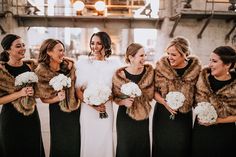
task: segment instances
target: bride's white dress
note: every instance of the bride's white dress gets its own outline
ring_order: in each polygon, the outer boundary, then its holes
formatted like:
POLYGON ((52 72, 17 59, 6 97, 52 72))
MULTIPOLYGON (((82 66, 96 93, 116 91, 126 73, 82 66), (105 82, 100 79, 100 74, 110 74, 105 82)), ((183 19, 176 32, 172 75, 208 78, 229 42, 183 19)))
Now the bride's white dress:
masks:
MULTIPOLYGON (((113 148, 113 138, 112 134, 113 120, 113 113, 112 104, 110 100, 105 104, 108 117, 103 119, 99 118, 99 112, 94 109, 88 105, 84 103, 81 104, 80 124, 81 126, 81 152, 80 157, 114 157, 113 148)), ((101 61, 91 60, 87 58, 85 60, 84 58, 78 60, 76 64, 76 73, 77 77, 76 82, 76 86, 87 88, 86 87, 90 84, 98 83, 107 86, 112 87, 112 77, 118 65, 116 61, 111 60, 101 61)))

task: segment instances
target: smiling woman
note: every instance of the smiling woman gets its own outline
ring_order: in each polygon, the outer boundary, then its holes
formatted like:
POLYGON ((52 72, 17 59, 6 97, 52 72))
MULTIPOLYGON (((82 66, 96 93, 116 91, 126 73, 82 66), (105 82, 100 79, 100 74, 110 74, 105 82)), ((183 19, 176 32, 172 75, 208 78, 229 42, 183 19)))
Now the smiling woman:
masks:
POLYGON ((153 157, 169 157, 173 156, 178 157, 187 157, 191 156, 191 144, 192 122, 192 108, 194 101, 195 89, 195 85, 197 81, 201 68, 200 62, 197 58, 193 56, 189 56, 190 50, 190 44, 186 38, 182 37, 177 37, 171 40, 167 48, 167 56, 162 57, 156 64, 155 75, 155 99, 157 102, 154 110, 153 123, 153 157), (183 104, 180 108, 176 109, 172 109, 166 100, 167 95, 172 92, 179 92, 183 94, 185 98, 183 104), (171 117, 175 117, 174 119, 170 119, 170 114, 172 115, 171 117))
POLYGON ((153 98, 154 92, 154 70, 150 64, 145 64, 145 52, 143 46, 137 43, 133 43, 128 46, 126 53, 126 62, 128 65, 117 70, 113 77, 113 94, 115 102, 119 105, 116 124, 117 128, 117 138, 116 157, 149 157, 151 153, 150 152, 149 123, 149 116, 151 109, 150 102, 153 98), (139 94, 133 94, 133 96, 128 96, 124 94, 124 90, 125 86, 130 83, 135 84, 131 86, 129 84, 129 91, 134 85, 133 89, 136 88, 140 90, 139 94))
POLYGON ((18 76, 34 70, 35 64, 31 61, 25 61, 21 60, 25 57, 25 46, 22 40, 19 36, 12 34, 7 34, 3 39, 1 43, 4 50, 1 54, 0 61, 0 105, 3 105, 1 113, 0 128, 0 133, 1 143, 3 147, 1 156, 8 157, 16 156, 33 157, 44 157, 44 151, 42 143, 40 122, 34 96, 34 89, 32 85, 25 87, 21 87, 15 86, 18 76), (28 103, 23 103, 23 98, 28 97, 28 103))
POLYGON ((113 157, 113 138, 112 134, 113 114, 111 98, 111 94, 110 90, 112 85, 112 76, 116 68, 119 64, 113 60, 111 60, 108 58, 111 54, 111 40, 109 35, 105 32, 97 32, 91 36, 89 45, 90 45, 91 52, 88 57, 84 58, 79 58, 76 64, 77 72, 76 70, 77 77, 76 81, 77 95, 81 102, 81 114, 80 118, 81 130, 81 157, 113 157), (86 101, 90 98, 94 99, 90 101, 86 101))
POLYGON ((235 71, 234 66, 236 62, 236 53, 234 49, 228 46, 219 46, 211 53, 209 67, 204 68, 201 72, 197 83, 196 102, 199 104, 203 102, 207 102, 211 104, 214 108, 216 110, 217 116, 216 120, 213 122, 204 122, 200 119, 196 119, 193 130, 193 139, 192 137, 193 145, 192 157, 211 156, 217 156, 219 157, 230 156, 235 153, 236 129, 236 124, 235 126, 236 118, 236 93, 235 95, 236 87, 236 75, 235 71))
POLYGON ((37 85, 36 95, 45 103, 49 103, 50 125, 51 142, 50 153, 50 157, 69 157, 80 156, 80 138, 79 115, 79 111, 78 109, 80 104, 77 100, 75 96, 75 69, 73 61, 64 58, 65 49, 63 44, 60 40, 52 39, 47 39, 41 44, 40 51, 38 60, 39 64, 35 71, 39 78, 39 81, 37 85), (61 78, 65 78, 67 83, 69 79, 68 88, 63 88, 60 81, 61 78), (53 88, 56 83, 57 86, 61 86, 61 90, 55 90, 58 88, 53 88), (56 82, 55 84, 50 82, 56 82))

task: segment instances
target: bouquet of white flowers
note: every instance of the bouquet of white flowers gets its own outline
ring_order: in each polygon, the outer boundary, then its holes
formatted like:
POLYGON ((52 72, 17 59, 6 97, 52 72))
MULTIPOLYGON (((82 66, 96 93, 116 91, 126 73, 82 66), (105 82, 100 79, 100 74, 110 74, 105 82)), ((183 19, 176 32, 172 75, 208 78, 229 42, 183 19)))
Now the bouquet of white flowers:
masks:
MULTIPOLYGON (((28 86, 30 86, 34 83, 37 83, 38 82, 38 78, 36 74, 33 72, 26 72, 19 74, 15 79, 15 86, 19 86, 21 88, 28 86)), ((21 100, 22 105, 26 108, 29 108, 30 104, 28 104, 28 102, 29 96, 24 96, 26 97, 22 97, 21 100)))
POLYGON ((216 120, 218 116, 217 117, 217 113, 215 109, 210 103, 206 102, 201 102, 199 103, 198 103, 194 110, 194 112, 197 116, 199 121, 203 123, 214 123, 216 120))
MULTIPOLYGON (((185 96, 180 92, 176 91, 172 92, 169 92, 166 96, 166 101, 168 105, 169 105, 171 109, 177 110, 178 108, 182 107, 185 100, 185 96)), ((170 119, 174 119, 175 117, 174 115, 170 115, 170 119)))
MULTIPOLYGON (((89 85, 84 91, 83 95, 84 97, 84 101, 85 103, 93 105, 98 106, 107 102, 108 101, 111 94, 111 90, 108 86, 99 84, 92 84, 94 85, 89 85)), ((107 118, 108 116, 106 112, 100 112, 100 118, 107 118)))
POLYGON ((62 74, 60 74, 54 77, 49 81, 49 85, 51 85, 55 91, 59 91, 63 89, 63 87, 69 88, 70 86, 71 88, 71 79, 68 77, 62 74))
MULTIPOLYGON (((121 87, 121 93, 125 94, 120 97, 122 98, 126 98, 130 97, 134 98, 138 96, 141 96, 142 95, 142 91, 141 90, 137 84, 132 82, 128 82, 130 83, 123 84, 121 87)), ((130 107, 132 106, 127 106, 126 104, 126 107, 130 107)))
POLYGON ((49 85, 51 85, 55 91, 59 91, 63 89, 65 89, 66 94, 66 98, 65 100, 59 102, 59 106, 63 106, 68 105, 69 98, 67 98, 68 97, 67 90, 67 89, 71 87, 71 78, 64 75, 64 74, 60 74, 54 77, 49 81, 49 85))
POLYGON ((141 96, 142 93, 138 85, 132 82, 128 82, 130 83, 123 84, 121 87, 121 93, 122 93, 130 97, 134 97, 141 96))
POLYGON ((36 83, 38 82, 38 78, 36 74, 33 72, 26 72, 19 74, 15 79, 15 86, 23 86, 23 87, 27 85, 32 83, 36 83))

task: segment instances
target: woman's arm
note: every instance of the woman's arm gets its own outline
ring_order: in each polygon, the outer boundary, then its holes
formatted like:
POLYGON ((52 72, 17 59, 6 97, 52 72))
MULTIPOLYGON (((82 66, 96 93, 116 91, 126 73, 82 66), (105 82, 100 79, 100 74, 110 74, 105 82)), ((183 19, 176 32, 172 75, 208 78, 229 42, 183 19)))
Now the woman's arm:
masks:
POLYGON ((155 92, 154 97, 155 100, 159 103, 163 105, 172 115, 177 114, 177 111, 170 108, 166 101, 165 100, 160 94, 161 93, 155 92))
POLYGON ((19 91, 13 93, 2 97, 0 97, 0 105, 6 104, 15 100, 21 97, 26 96, 33 96, 34 91, 33 90, 33 89, 29 87, 25 87, 23 88, 19 91))
POLYGON ((76 87, 76 91, 77 97, 81 100, 79 101, 84 102, 83 99, 84 101, 83 94, 84 89, 82 87, 78 87, 77 89, 76 87))
POLYGON ((216 123, 229 123, 236 122, 236 116, 229 116, 225 118, 217 118, 216 123))
POLYGON ((57 96, 56 96, 52 98, 40 98, 43 103, 47 103, 50 104, 54 103, 59 102, 65 99, 65 91, 63 90, 59 92, 58 92, 57 96))
POLYGON ((216 122, 212 123, 203 123, 198 120, 198 123, 201 125, 208 126, 216 124, 225 123, 231 123, 236 122, 236 116, 229 116, 225 118, 218 118, 217 117, 216 122))

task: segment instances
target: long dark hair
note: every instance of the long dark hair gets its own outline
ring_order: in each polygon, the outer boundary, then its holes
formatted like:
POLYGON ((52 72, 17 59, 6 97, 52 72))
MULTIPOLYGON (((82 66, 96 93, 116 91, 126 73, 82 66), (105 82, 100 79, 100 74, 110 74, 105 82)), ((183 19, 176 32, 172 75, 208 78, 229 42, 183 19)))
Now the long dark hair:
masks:
POLYGON ((229 46, 222 46, 218 47, 212 52, 218 55, 224 64, 231 64, 230 69, 234 68, 236 60, 236 51, 232 48, 229 46))
POLYGON ((0 61, 8 62, 9 60, 9 54, 7 50, 10 50, 10 46, 11 47, 13 42, 17 39, 21 38, 20 36, 13 34, 9 34, 7 35, 2 39, 1 43, 2 49, 3 47, 3 52, 1 52, 0 57, 0 61))
MULTIPOLYGON (((90 41, 90 48, 92 51, 91 45, 92 39, 94 36, 98 36, 100 39, 102 44, 102 48, 104 48, 105 52, 105 57, 107 57, 107 58, 112 54, 111 45, 111 39, 109 35, 105 32, 98 32, 96 33, 95 33, 91 36, 90 41)), ((90 52, 89 54, 90 56, 92 52, 90 52)))

